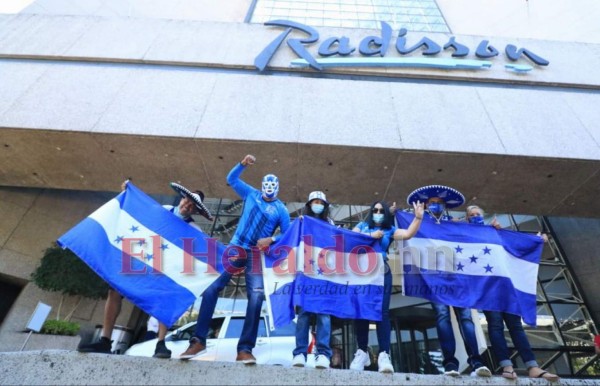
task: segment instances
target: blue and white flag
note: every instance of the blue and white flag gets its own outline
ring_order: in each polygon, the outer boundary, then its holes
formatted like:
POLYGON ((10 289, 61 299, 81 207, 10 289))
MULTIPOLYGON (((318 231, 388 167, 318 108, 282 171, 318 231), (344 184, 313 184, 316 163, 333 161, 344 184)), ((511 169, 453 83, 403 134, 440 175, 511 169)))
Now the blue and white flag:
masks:
POLYGON ((222 257, 225 247, 199 230, 183 221, 129 182, 126 189, 59 238, 58 243, 64 248, 69 248, 117 291, 147 313, 153 316, 169 327, 193 304, 195 300, 223 271, 222 257))
POLYGON ((341 318, 381 321, 383 295, 384 267, 379 241, 366 235, 334 227, 325 222, 305 215, 302 220, 295 220, 278 242, 272 245, 264 256, 263 271, 266 299, 275 327, 283 326, 294 320, 295 306, 300 306, 304 311, 331 315, 341 318))
MULTIPOLYGON (((412 239, 404 241, 404 245, 400 252, 404 268, 403 293, 408 296, 421 297, 435 302, 453 306, 505 312, 522 316, 526 324, 536 325, 536 295, 538 268, 544 242, 540 237, 507 230, 497 230, 490 226, 447 221, 438 224, 426 215, 418 232, 412 239)), ((407 228, 415 215, 398 211, 396 215, 399 228, 407 228)))

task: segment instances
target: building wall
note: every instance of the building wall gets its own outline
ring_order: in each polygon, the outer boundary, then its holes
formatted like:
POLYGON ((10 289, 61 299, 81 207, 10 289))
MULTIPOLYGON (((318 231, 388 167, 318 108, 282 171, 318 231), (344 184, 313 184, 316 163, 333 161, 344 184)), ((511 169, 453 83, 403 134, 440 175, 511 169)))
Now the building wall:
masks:
MULTIPOLYGON (((47 187, 81 190, 110 190, 116 173, 121 179, 131 175, 152 193, 165 192, 162 176, 168 173, 176 180, 198 179, 210 197, 231 197, 232 193, 222 182, 229 168, 246 153, 255 153, 260 161, 248 175, 256 180, 270 171, 280 175, 284 200, 299 201, 317 184, 344 203, 367 203, 379 198, 397 202, 419 185, 438 183, 453 185, 486 208, 500 212, 588 216, 600 216, 600 201, 584 206, 570 204, 587 201, 600 177, 600 111, 594 107, 599 104, 600 68, 594 61, 600 46, 542 41, 519 41, 553 59, 549 68, 535 68, 530 75, 514 74, 504 69, 506 58, 499 56, 490 70, 473 72, 432 69, 335 69, 323 75, 309 69, 290 68, 289 62, 297 57, 284 43, 269 64, 274 73, 259 74, 254 66, 254 57, 281 33, 281 28, 250 24, 76 16, 20 15, 0 17, 0 82, 6 85, 0 92, 0 124, 6 139, 0 161, 9 166, 0 173, 0 183, 5 186, 47 187)), ((322 38, 346 34, 356 46, 362 38, 381 31, 322 28, 322 38)), ((476 47, 482 38, 457 36, 471 48, 476 47)), ((493 43, 501 48, 512 40, 493 37, 493 43)), ((449 38, 443 34, 427 34, 442 44, 449 38)), ((314 55, 317 44, 309 48, 314 55)))
MULTIPOLYGON (((16 283, 24 287, 0 327, 0 351, 18 351, 25 340, 24 330, 39 300, 53 307, 49 318, 56 317, 61 295, 40 290, 37 286, 29 282, 31 274, 38 265, 44 250, 61 235, 109 199, 103 193, 0 187, 0 280, 16 283)), ((71 319, 82 324, 81 335, 86 339, 92 334, 96 324, 102 324, 104 301, 83 300, 71 319)), ((125 300, 122 311, 117 321, 117 325, 128 326, 133 306, 125 300)), ((78 299, 71 297, 67 297, 62 307, 61 314, 63 318, 74 306, 78 299)))
POLYGON ((575 1, 563 0, 437 0, 438 5, 453 34, 462 34, 482 36, 493 36, 526 39, 535 39, 574 42, 600 43, 600 29, 596 21, 600 18, 600 10, 595 0, 581 0, 575 1))
POLYGON ((229 0, 225 1, 205 0, 105 0, 101 1, 91 0, 8 0, 0 4, 0 13, 10 13, 33 14, 83 16, 144 18, 149 19, 169 19, 226 22, 243 22, 251 4, 252 0, 229 0))

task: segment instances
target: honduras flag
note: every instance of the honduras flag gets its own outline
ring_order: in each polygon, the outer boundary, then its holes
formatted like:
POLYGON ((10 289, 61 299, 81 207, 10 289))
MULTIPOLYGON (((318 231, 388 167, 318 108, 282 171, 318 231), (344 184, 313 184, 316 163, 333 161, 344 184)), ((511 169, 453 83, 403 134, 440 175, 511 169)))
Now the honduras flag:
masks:
POLYGON ((295 307, 299 306, 305 311, 332 315, 341 318, 356 319, 381 320, 383 295, 384 271, 383 260, 379 241, 366 235, 335 227, 323 221, 305 215, 302 220, 298 219, 293 222, 287 232, 265 253, 263 263, 263 274, 267 304, 275 327, 283 326, 294 320, 295 307))
MULTIPOLYGON (((525 323, 536 326, 536 292, 538 269, 544 241, 539 237, 507 230, 498 230, 489 226, 447 221, 443 221, 439 224, 426 215, 419 230, 412 239, 404 241, 404 245, 400 252, 404 267, 403 291, 405 295, 425 298, 435 302, 453 306, 505 312, 522 316, 525 323)), ((415 215, 397 211, 396 216, 399 228, 407 228, 415 215)))
POLYGON ((188 224, 163 207, 129 182, 126 189, 59 238, 58 243, 64 248, 69 248, 117 291, 147 313, 155 317, 169 327, 193 304, 198 294, 202 293, 219 275, 224 269, 221 259, 225 247, 196 228, 188 224))

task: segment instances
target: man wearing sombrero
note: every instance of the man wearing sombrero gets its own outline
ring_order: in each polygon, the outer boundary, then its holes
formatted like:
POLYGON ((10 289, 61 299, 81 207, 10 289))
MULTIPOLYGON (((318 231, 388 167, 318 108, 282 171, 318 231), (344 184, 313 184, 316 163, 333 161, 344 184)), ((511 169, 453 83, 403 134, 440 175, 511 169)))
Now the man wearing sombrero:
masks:
MULTIPOLYGON (((273 235, 278 226, 282 235, 288 228, 291 221, 286 207, 277 197, 279 186, 278 178, 271 173, 263 177, 261 190, 256 189, 240 179, 241 173, 249 166, 253 165, 256 159, 251 155, 246 155, 230 172, 227 178, 227 182, 244 201, 243 211, 236 231, 229 246, 237 246, 239 254, 238 259, 232 259, 231 264, 236 268, 244 268, 248 301, 245 319, 238 345, 236 361, 249 365, 257 363, 252 351, 256 343, 262 305, 265 296, 261 265, 258 253, 253 253, 258 249, 265 249, 277 239, 273 235)), ((220 291, 228 284, 232 276, 231 272, 225 270, 203 293, 195 334, 190 340, 190 344, 187 350, 181 355, 179 359, 189 359, 201 354, 206 351, 206 338, 220 291)))
MULTIPOLYGON (((441 220, 448 221, 452 217, 445 213, 445 209, 458 207, 465 203, 465 198, 458 190, 442 185, 429 185, 417 189, 408 195, 407 202, 410 206, 414 202, 421 201, 425 202, 426 214, 435 219, 438 224, 441 220)), ((444 375, 459 376, 459 361, 455 356, 456 342, 452 326, 449 306, 432 302, 433 307, 436 312, 436 327, 443 355, 444 375)), ((468 361, 477 376, 490 377, 491 373, 489 369, 483 365, 483 360, 479 353, 478 344, 470 309, 453 307, 463 338, 466 350, 469 355, 468 361)))
POLYGON ((442 220, 447 221, 453 218, 447 214, 446 209, 451 209, 461 206, 465 201, 464 196, 457 190, 447 186, 441 185, 429 185, 417 189, 408 195, 407 202, 410 206, 414 202, 420 201, 425 203, 426 205, 427 214, 435 219, 438 223, 442 220))
MULTIPOLYGON (((93 343, 81 345, 78 349, 79 352, 87 352, 110 353, 112 348, 112 342, 110 338, 122 306, 122 295, 113 289, 109 289, 104 311, 103 326, 100 340, 93 343)), ((199 214, 205 217, 209 220, 213 220, 210 212, 203 203, 204 195, 200 190, 192 192, 183 186, 172 182, 171 187, 181 196, 181 200, 177 206, 167 205, 162 206, 169 211, 182 220, 193 226, 198 227, 194 222, 192 215, 199 214)), ((163 324, 159 322, 158 341, 155 350, 154 358, 171 358, 171 351, 167 349, 164 341, 167 331, 167 327, 163 324)), ((127 179, 121 186, 124 191, 129 180, 127 179)))
POLYGON ((169 183, 174 191, 175 190, 181 197, 181 201, 177 207, 173 206, 170 209, 165 206, 164 207, 188 223, 194 223, 193 214, 197 214, 201 215, 210 221, 214 220, 213 219, 211 214, 207 207, 203 204, 204 194, 200 189, 193 192, 181 185, 173 182, 169 183))

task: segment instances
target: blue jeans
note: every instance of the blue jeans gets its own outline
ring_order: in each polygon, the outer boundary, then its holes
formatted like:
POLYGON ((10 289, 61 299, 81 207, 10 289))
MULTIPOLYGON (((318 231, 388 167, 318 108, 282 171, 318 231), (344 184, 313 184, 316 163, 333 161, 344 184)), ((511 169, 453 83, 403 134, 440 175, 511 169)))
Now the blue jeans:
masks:
MULTIPOLYGON (((253 258, 251 250, 245 250, 248 258, 229 261, 234 268, 245 267, 245 274, 247 295, 248 301, 245 320, 237 348, 238 352, 242 351, 251 352, 255 346, 257 337, 262 305, 265 298, 261 264, 259 257, 253 258)), ((229 282, 233 274, 225 271, 204 291, 198 317, 195 334, 202 344, 206 345, 206 338, 218 298, 220 292, 229 282)))
POLYGON ((513 366, 504 332, 504 324, 506 324, 512 339, 514 345, 527 368, 535 367, 539 367, 524 330, 521 321, 521 317, 517 315, 495 311, 484 311, 488 324, 488 333, 494 354, 502 367, 509 366, 513 366))
POLYGON ((330 360, 332 356, 332 351, 330 347, 330 339, 331 329, 330 316, 325 314, 317 314, 301 310, 298 316, 295 334, 296 343, 296 347, 293 352, 294 356, 301 354, 306 358, 308 351, 308 341, 311 316, 316 314, 316 336, 317 354, 326 356, 330 360))
MULTIPOLYGON (((432 303, 436 313, 436 326, 444 360, 443 365, 446 370, 458 370, 459 362, 455 356, 456 343, 451 321, 449 306, 436 303, 432 303)), ((456 316, 459 323, 461 334, 465 344, 466 351, 469 357, 468 362, 473 369, 479 368, 484 364, 478 350, 478 344, 475 332, 475 327, 471 315, 471 310, 465 308, 453 307, 456 316)))
MULTIPOLYGON (((379 347, 379 353, 383 352, 390 353, 391 335, 391 324, 389 316, 389 312, 392 284, 392 274, 389 266, 386 260, 385 267, 382 310, 382 320, 376 323, 376 328, 379 347)), ((354 321, 354 329, 357 340, 358 348, 366 352, 367 352, 368 348, 369 320, 359 319, 354 321)))

